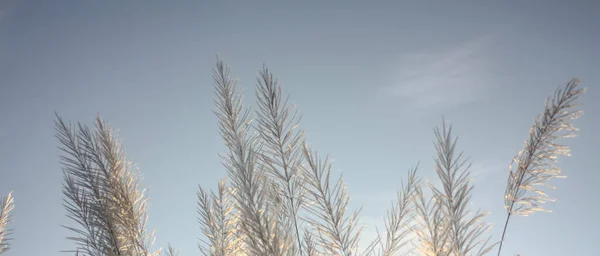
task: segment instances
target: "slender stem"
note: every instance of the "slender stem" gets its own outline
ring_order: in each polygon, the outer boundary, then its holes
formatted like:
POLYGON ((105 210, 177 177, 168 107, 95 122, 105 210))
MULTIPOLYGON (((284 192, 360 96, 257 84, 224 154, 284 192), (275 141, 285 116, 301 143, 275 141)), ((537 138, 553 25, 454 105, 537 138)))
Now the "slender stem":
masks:
MULTIPOLYGON (((294 210, 293 218, 294 216, 294 225, 296 233, 297 241, 298 243, 300 256, 301 256, 304 254, 302 249, 302 245, 301 238, 299 232, 299 230, 297 218, 297 214, 294 210)), ((290 198, 292 204, 292 206, 294 202, 293 198, 290 198)))
MULTIPOLYGON (((291 186, 290 182, 289 168, 287 160, 285 156, 284 147, 283 143, 279 138, 278 143, 279 153, 281 157, 282 161, 282 166, 284 170, 286 177, 286 187, 288 195, 288 200, 290 201, 293 220, 294 227, 295 229, 298 246, 300 256, 304 254, 302 249, 302 245, 301 238, 299 232, 297 210, 296 212, 294 197, 291 186)), ((281 138, 281 129, 277 124, 277 132, 276 137, 281 138)))
MULTIPOLYGON (((500 256, 501 251, 504 240, 505 235, 507 230, 507 228, 510 218, 513 215, 509 212, 507 215, 507 217, 504 226, 501 238, 501 240, 499 245, 498 254, 496 255, 500 256)), ((512 204, 513 205, 512 203, 510 208, 512 208, 512 204)))
MULTIPOLYGON (((515 198, 518 193, 523 180, 526 173, 526 171, 520 171, 517 181, 516 190, 512 193, 513 199, 507 212, 507 217, 504 226, 503 231, 500 242, 497 256, 500 256, 501 251, 507 229, 508 223, 512 215, 512 211, 515 203, 515 198)), ((529 148, 529 156, 534 155, 541 141, 542 140, 538 138, 542 135, 538 135, 535 139, 532 147, 529 148)), ((530 165, 531 165, 531 161, 530 157, 527 160, 526 165, 521 170, 528 170, 530 165)), ((544 126, 544 130, 539 134, 545 134, 547 129, 545 128, 548 126, 544 126)), ((552 119, 554 116, 552 114, 552 119)), ((519 168, 521 167, 516 167, 519 168)))
MULTIPOLYGON (((500 242, 497 256, 500 256, 501 251, 507 229, 508 224, 511 216, 512 216, 512 211, 514 207, 515 201, 514 197, 515 198, 518 193, 525 174, 527 172, 523 171, 519 174, 517 182, 517 188, 513 193, 513 199, 507 212, 507 217, 504 226, 503 231, 500 242)), ((533 155, 535 152, 541 140, 537 139, 534 143, 534 146, 529 149, 529 156, 533 155)), ((525 170, 529 169, 531 162, 532 161, 528 161, 525 167, 523 167, 523 170, 525 170)))

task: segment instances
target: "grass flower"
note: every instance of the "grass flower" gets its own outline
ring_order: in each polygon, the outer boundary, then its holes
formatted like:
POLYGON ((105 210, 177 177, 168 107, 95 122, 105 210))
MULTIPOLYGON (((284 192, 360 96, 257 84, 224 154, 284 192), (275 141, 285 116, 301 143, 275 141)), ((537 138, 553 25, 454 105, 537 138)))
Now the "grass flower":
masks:
POLYGON ((68 212, 68 217, 75 221, 80 227, 66 227, 78 236, 69 238, 79 246, 75 252, 79 255, 108 256, 158 255, 160 251, 154 252, 149 252, 155 239, 151 233, 147 233, 145 227, 148 216, 146 210, 147 199, 144 191, 140 189, 138 182, 138 173, 127 159, 113 130, 101 119, 97 116, 95 129, 91 130, 87 126, 80 124, 76 127, 68 125, 57 115, 56 125, 57 137, 61 145, 60 149, 65 154, 60 157, 63 167, 64 181, 63 185, 64 205, 68 212))
POLYGON ((12 196, 12 192, 10 192, 2 201, 0 205, 0 255, 6 252, 10 249, 10 245, 11 237, 10 239, 11 230, 7 228, 8 225, 12 220, 11 212, 14 208, 14 200, 12 196))
POLYGON ((576 101, 586 91, 577 87, 579 83, 579 79, 573 79, 563 88, 559 87, 552 96, 547 99, 542 114, 537 116, 529 132, 529 137, 523 148, 514 158, 509 167, 509 174, 505 196, 505 207, 507 215, 498 252, 500 254, 509 221, 512 215, 522 215, 526 216, 538 211, 549 211, 542 208, 542 204, 552 200, 541 187, 555 189, 546 182, 554 178, 562 178, 560 169, 556 164, 558 156, 563 155, 570 156, 569 146, 558 144, 557 139, 574 137, 577 130, 569 121, 581 117, 582 111, 576 109, 580 104, 576 101))

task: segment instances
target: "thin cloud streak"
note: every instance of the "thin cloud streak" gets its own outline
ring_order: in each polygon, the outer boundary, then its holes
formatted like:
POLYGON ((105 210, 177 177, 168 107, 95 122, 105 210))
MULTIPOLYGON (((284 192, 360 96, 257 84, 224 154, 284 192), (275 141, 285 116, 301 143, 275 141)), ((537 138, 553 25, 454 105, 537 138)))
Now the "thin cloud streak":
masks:
POLYGON ((394 85, 385 87, 384 91, 387 96, 399 99, 410 109, 417 110, 451 107, 478 100, 486 94, 490 78, 489 62, 484 55, 491 42, 492 36, 483 36, 467 42, 463 44, 440 53, 428 52, 405 54, 401 55, 397 75, 394 80, 394 85))

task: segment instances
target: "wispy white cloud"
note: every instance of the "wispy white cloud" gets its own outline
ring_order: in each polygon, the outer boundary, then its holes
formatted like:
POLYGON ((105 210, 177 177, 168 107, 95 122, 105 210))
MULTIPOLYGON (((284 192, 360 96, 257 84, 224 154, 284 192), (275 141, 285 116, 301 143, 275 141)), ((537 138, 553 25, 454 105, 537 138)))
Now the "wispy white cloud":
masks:
POLYGON ((500 162, 497 161, 493 162, 491 160, 487 161, 477 161, 473 162, 469 170, 473 179, 475 184, 485 184, 491 179, 496 179, 500 178, 503 180, 508 177, 508 163, 500 162))
POLYGON ((485 54, 492 41, 492 36, 483 36, 466 42, 461 45, 439 52, 430 51, 426 52, 405 54, 400 56, 400 62, 392 85, 385 88, 384 91, 387 96, 399 99, 411 109, 443 108, 450 107, 476 100, 484 96, 487 90, 486 88, 490 82, 490 75, 489 62, 485 54))

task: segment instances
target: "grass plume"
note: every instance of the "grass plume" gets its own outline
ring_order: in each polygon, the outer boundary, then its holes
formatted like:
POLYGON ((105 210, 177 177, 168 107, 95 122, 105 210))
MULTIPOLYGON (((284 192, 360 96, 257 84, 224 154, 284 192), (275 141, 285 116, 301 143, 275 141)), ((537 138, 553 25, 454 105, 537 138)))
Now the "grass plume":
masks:
POLYGON ((12 192, 9 192, 7 196, 3 198, 3 199, 0 205, 0 254, 7 252, 10 248, 10 241, 12 240, 11 235, 11 229, 8 229, 8 224, 12 221, 13 217, 12 218, 11 212, 14 208, 14 200, 12 196, 12 192))
POLYGON ((201 253, 206 256, 217 256, 242 255, 242 245, 241 241, 244 237, 240 237, 238 218, 235 212, 234 205, 228 190, 224 178, 218 185, 217 193, 209 193, 200 187, 198 194, 198 205, 199 223, 201 224, 203 233, 208 241, 200 245, 201 253))
POLYGON ((235 202, 234 206, 240 219, 238 223, 245 239, 245 247, 250 255, 257 255, 280 256, 287 255, 292 246, 290 232, 281 226, 278 220, 282 209, 281 204, 273 205, 272 183, 266 174, 265 167, 258 164, 258 153, 257 136, 249 130, 251 126, 250 111, 244 110, 241 95, 238 90, 236 81, 229 76, 229 68, 219 59, 213 77, 216 96, 215 102, 216 108, 215 113, 219 120, 219 125, 222 137, 228 150, 227 154, 222 155, 223 162, 228 172, 232 185, 232 195, 235 202))
POLYGON ((179 256, 179 254, 177 250, 169 244, 167 250, 165 250, 165 254, 163 255, 168 256, 179 256))
POLYGON ((434 129, 436 140, 435 146, 437 151, 437 156, 435 160, 435 171, 442 184, 441 190, 432 186, 431 185, 434 195, 441 208, 448 235, 446 249, 452 255, 484 255, 492 249, 493 245, 488 245, 489 238, 485 241, 481 238, 485 232, 492 227, 484 223, 483 218, 488 214, 477 211, 473 215, 468 208, 473 188, 469 180, 470 174, 469 170, 470 164, 466 158, 465 160, 462 153, 456 153, 457 137, 452 137, 452 126, 447 126, 444 120, 441 129, 439 127, 434 129), (480 248, 475 254, 474 251, 478 247, 480 248))
POLYGON ((95 129, 91 130, 87 126, 80 124, 76 127, 66 124, 60 116, 56 115, 56 136, 61 144, 60 149, 64 154, 60 157, 63 167, 64 181, 63 185, 64 205, 68 212, 68 216, 82 227, 66 227, 78 236, 69 238, 79 246, 76 251, 78 255, 109 256, 158 255, 159 252, 149 252, 154 240, 153 235, 147 233, 145 227, 147 219, 146 206, 147 202, 145 192, 139 188, 137 173, 127 159, 113 130, 101 119, 97 116, 95 129))
POLYGON ((331 165, 328 161, 328 158, 323 159, 306 145, 303 152, 307 161, 307 166, 303 168, 303 172, 306 178, 307 194, 311 201, 311 205, 307 209, 313 215, 306 219, 311 227, 316 229, 319 238, 317 244, 323 254, 349 256, 356 255, 360 234, 362 227, 357 227, 359 210, 355 211, 351 214, 347 214, 349 199, 346 187, 341 177, 335 182, 331 182, 331 165))
POLYGON ((401 187, 397 194, 396 201, 392 203, 392 208, 388 211, 384 218, 385 234, 385 238, 377 231, 378 237, 364 250, 363 255, 370 255, 375 254, 383 256, 390 256, 394 255, 401 249, 413 241, 409 237, 414 227, 414 208, 413 203, 415 196, 417 186, 420 180, 417 176, 418 165, 410 170, 405 184, 402 180, 401 187))
POLYGON ((570 156, 570 150, 568 146, 556 143, 558 139, 574 137, 577 130, 570 122, 580 117, 583 111, 575 109, 580 105, 577 100, 586 90, 578 87, 579 79, 572 79, 566 86, 557 88, 554 95, 547 99, 542 114, 537 116, 529 132, 529 137, 523 148, 513 159, 509 168, 509 174, 505 196, 505 207, 507 214, 498 253, 500 255, 508 224, 512 215, 522 215, 526 216, 538 211, 549 211, 542 208, 542 204, 553 200, 540 187, 554 188, 546 183, 554 178, 562 178, 560 169, 556 164, 559 155, 570 156))
POLYGON ((283 100, 281 86, 264 65, 259 73, 256 96, 258 101, 258 109, 256 113, 256 129, 259 133, 261 142, 260 161, 270 175, 272 180, 282 189, 277 190, 278 196, 282 198, 283 221, 294 231, 290 233, 296 243, 292 250, 294 254, 303 255, 300 217, 299 213, 304 203, 304 187, 302 186, 303 178, 299 170, 304 161, 301 146, 304 138, 303 132, 298 129, 300 117, 295 109, 287 104, 287 98, 283 100))

